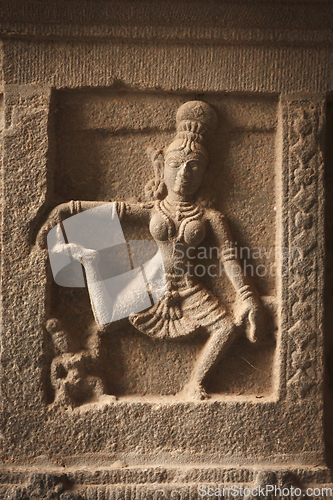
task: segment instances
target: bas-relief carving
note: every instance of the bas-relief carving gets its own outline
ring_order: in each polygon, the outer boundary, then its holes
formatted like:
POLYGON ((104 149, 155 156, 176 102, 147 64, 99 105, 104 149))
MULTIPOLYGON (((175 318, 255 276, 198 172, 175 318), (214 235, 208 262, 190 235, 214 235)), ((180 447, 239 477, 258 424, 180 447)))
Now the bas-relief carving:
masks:
POLYGON ((290 142, 289 158, 290 184, 289 194, 293 210, 290 215, 289 221, 290 227, 290 256, 295 248, 301 248, 303 252, 289 263, 289 281, 291 316, 292 327, 288 330, 292 340, 290 358, 288 365, 288 386, 293 397, 304 398, 318 382, 314 366, 314 358, 316 354, 316 333, 318 326, 318 320, 316 312, 316 295, 318 291, 318 257, 322 251, 318 237, 318 215, 320 208, 321 200, 317 185, 323 169, 323 158, 321 150, 321 138, 324 118, 323 106, 311 101, 295 101, 287 104, 288 127, 288 138, 290 142))
MULTIPOLYGON (((213 108, 205 102, 190 101, 179 107, 176 119, 178 132, 163 155, 162 151, 150 151, 155 176, 146 186, 145 192, 148 201, 144 203, 118 202, 108 204, 115 209, 120 221, 149 227, 150 234, 158 245, 164 268, 165 288, 161 297, 151 302, 151 306, 129 316, 129 321, 140 332, 162 342, 177 341, 200 332, 206 334, 206 341, 194 365, 190 378, 179 394, 182 399, 199 400, 208 397, 204 387, 205 378, 217 362, 224 356, 238 337, 246 335, 249 342, 258 342, 265 334, 265 312, 259 296, 248 278, 235 271, 239 263, 226 218, 210 206, 211 202, 201 189, 209 164, 207 140, 217 126, 217 117, 213 108), (199 247, 207 235, 220 250, 220 257, 227 275, 236 293, 236 306, 232 311, 210 292, 199 277, 189 275, 187 265, 189 261, 186 250, 199 247)), ((50 318, 46 323, 46 328, 53 341, 54 358, 51 364, 51 381, 55 394, 55 404, 68 405, 77 405, 100 398, 114 399, 113 395, 107 395, 100 377, 95 375, 101 354, 101 338, 112 330, 107 312, 107 292, 99 272, 99 252, 68 241, 59 235, 54 248, 55 253, 67 252, 72 259, 83 264, 96 325, 87 339, 85 349, 78 348, 73 337, 63 329, 58 319, 50 318)), ((38 235, 38 244, 45 249, 47 236, 56 226, 58 232, 65 227, 68 218, 106 206, 105 202, 74 201, 57 206, 52 212, 38 235)))
MULTIPOLYGON (((107 485, 103 484, 83 485, 79 482, 73 492, 74 478, 68 475, 33 473, 26 484, 13 484, 5 489, 0 486, 0 490, 8 499, 25 500, 57 499, 62 500, 161 500, 193 500, 210 497, 223 498, 234 498, 238 500, 298 498, 309 498, 306 494, 308 485, 302 486, 300 479, 295 473, 283 470, 278 472, 268 471, 257 472, 254 482, 227 483, 209 482, 200 484, 184 484, 180 482, 172 484, 155 483, 137 484, 119 484, 107 485)), ((330 491, 330 486, 325 485, 323 492, 330 491)), ((311 491, 317 488, 312 485, 311 491)))
MULTIPOLYGON (((319 367, 320 372, 320 363, 317 358, 320 358, 322 347, 318 343, 317 332, 320 338, 320 322, 315 323, 313 304, 316 303, 316 308, 319 302, 319 309, 322 302, 316 291, 312 292, 312 283, 318 281, 318 273, 316 272, 316 263, 312 266, 311 260, 316 261, 317 248, 314 247, 310 250, 305 259, 306 264, 308 267, 306 270, 304 263, 296 261, 293 264, 295 272, 290 273, 283 285, 278 289, 278 295, 286 295, 288 291, 289 295, 287 299, 281 298, 282 301, 285 300, 285 304, 289 307, 288 323, 285 322, 281 332, 282 344, 285 341, 286 352, 279 350, 279 356, 276 356, 281 363, 281 386, 284 386, 285 381, 289 380, 287 394, 283 394, 276 403, 274 402, 271 405, 272 412, 280 413, 282 417, 274 419, 272 413, 270 414, 266 410, 271 402, 261 405, 262 401, 251 401, 250 405, 256 406, 257 412, 253 418, 253 412, 247 412, 250 408, 243 404, 244 400, 241 396, 233 407, 224 401, 221 405, 214 402, 212 405, 206 403, 195 405, 187 405, 192 411, 195 408, 197 411, 198 422, 202 415, 202 411, 205 407, 215 412, 216 407, 221 414, 214 413, 218 417, 215 420, 218 421, 227 418, 231 422, 235 420, 235 426, 230 426, 226 433, 224 428, 216 428, 216 435, 227 435, 227 444, 222 443, 222 440, 216 439, 214 435, 211 442, 207 442, 207 449, 215 439, 221 450, 221 456, 225 449, 231 450, 231 455, 233 458, 237 457, 238 450, 241 449, 234 445, 235 441, 240 436, 234 431, 242 428, 242 424, 239 419, 235 419, 237 412, 240 415, 238 403, 240 401, 246 409, 242 414, 244 425, 244 435, 247 433, 251 437, 251 431, 255 426, 263 432, 262 441, 253 438, 252 441, 256 442, 256 446, 251 444, 251 450, 249 454, 249 460, 272 460, 263 443, 267 441, 267 435, 272 432, 272 441, 275 439, 275 428, 282 428, 279 438, 287 436, 283 428, 285 423, 304 439, 304 448, 301 450, 303 443, 298 446, 297 439, 294 438, 294 434, 286 437, 291 439, 289 447, 282 441, 281 446, 276 446, 274 450, 275 453, 281 452, 282 458, 290 469, 290 463, 295 463, 295 466, 303 466, 306 460, 310 461, 306 457, 303 459, 303 451, 306 451, 306 439, 303 438, 309 433, 308 448, 311 448, 313 437, 315 434, 311 429, 309 423, 304 423, 303 418, 292 420, 287 412, 284 414, 283 404, 285 401, 289 404, 293 415, 297 413, 297 406, 306 405, 317 397, 317 402, 321 396, 316 396, 315 391, 309 384, 313 384, 313 376, 317 376, 315 387, 318 387, 318 380, 321 380, 322 376, 321 373, 313 373, 319 367), (295 462, 292 459, 292 449, 296 442, 296 459, 295 462), (298 457, 300 457, 301 465, 299 465, 298 457), (299 427, 297 427, 297 423, 300 422, 299 427), (280 404, 282 402, 282 412, 280 404)), ((105 397, 105 394, 114 394, 110 388, 105 386, 105 378, 101 373, 106 365, 106 360, 101 361, 102 356, 105 356, 105 339, 114 336, 113 345, 115 345, 118 341, 115 323, 103 328, 96 327, 96 322, 90 328, 90 325, 87 327, 87 336, 78 339, 76 331, 78 328, 74 328, 76 318, 74 313, 71 317, 68 316, 68 321, 63 320, 65 315, 57 314, 62 304, 58 303, 59 308, 55 307, 55 300, 51 306, 47 303, 47 312, 44 324, 47 333, 44 338, 45 352, 52 357, 49 362, 50 376, 53 382, 54 392, 55 391, 55 405, 77 405, 105 397), (48 354, 47 352, 47 340, 52 339, 52 351, 48 354)), ((100 74, 102 72, 94 70, 96 57, 93 56, 97 54, 97 59, 105 61, 105 51, 103 46, 99 49, 98 43, 94 42, 94 47, 87 47, 87 41, 80 43, 81 46, 74 57, 74 63, 77 61, 75 75, 69 78, 68 73, 73 73, 72 64, 69 65, 70 70, 54 72, 54 57, 48 57, 48 51, 52 55, 54 48, 52 43, 47 47, 47 42, 43 48, 39 42, 31 45, 30 41, 26 43, 18 40, 13 43, 8 41, 6 43, 6 53, 5 53, 7 62, 14 59, 11 57, 13 53, 20 53, 23 64, 18 67, 23 68, 21 75, 15 73, 14 78, 5 80, 11 83, 41 82, 45 84, 45 68, 50 61, 50 74, 60 75, 60 79, 66 83, 60 86, 63 88, 71 85, 76 88, 82 86, 82 75, 88 75, 89 85, 91 87, 96 84, 101 87, 101 78, 104 79, 105 88, 113 83, 114 68, 120 68, 121 75, 126 74, 126 71, 121 70, 123 61, 126 66, 128 46, 119 51, 118 47, 114 49, 112 47, 109 58, 112 64, 105 64, 109 69, 110 75, 102 76, 100 74), (92 63, 86 72, 87 67, 81 64, 86 59, 92 63), (29 69, 41 74, 36 79, 29 69), (120 60, 120 64, 114 64, 115 58, 120 60), (29 62, 29 53, 31 61, 29 62)), ((280 53, 282 71, 271 71, 268 80, 274 83, 271 85, 265 84, 266 76, 268 76, 262 72, 262 61, 269 59, 269 52, 275 53, 276 47, 267 52, 266 48, 261 45, 255 48, 260 56, 257 61, 259 64, 245 65, 247 75, 244 75, 244 78, 239 77, 238 71, 235 73, 235 78, 231 78, 228 66, 237 70, 237 65, 234 64, 234 55, 226 44, 222 44, 220 48, 231 53, 225 57, 218 57, 219 47, 211 46, 213 56, 206 59, 211 61, 221 60, 228 62, 223 65, 222 72, 225 75, 221 80, 220 75, 217 76, 212 84, 210 81, 204 80, 204 86, 202 82, 202 72, 197 72, 199 80, 194 83, 183 80, 182 72, 177 71, 176 80, 180 81, 170 83, 164 81, 165 79, 164 75, 168 73, 161 71, 160 63, 158 63, 157 75, 163 88, 197 88, 197 89, 207 89, 210 91, 224 89, 230 90, 232 92, 239 90, 259 92, 284 92, 289 88, 309 89, 306 71, 294 71, 295 78, 289 78, 292 73, 292 63, 283 64, 287 54, 285 47, 282 47, 280 53), (253 71, 255 65, 257 69, 253 71), (228 80, 225 86, 225 81, 228 80), (288 82, 291 82, 291 87, 288 82), (295 84, 294 80, 298 82, 295 84)), ((13 498, 19 497, 27 498, 33 494, 36 498, 49 497, 53 492, 55 497, 62 494, 63 498, 198 498, 196 486, 193 486, 194 481, 189 480, 187 486, 174 486, 174 491, 171 491, 172 486, 166 484, 152 486, 139 484, 141 481, 136 481, 136 484, 125 484, 127 481, 123 480, 118 481, 118 486, 109 481, 109 485, 105 482, 95 482, 95 485, 88 486, 86 489, 81 482, 77 489, 82 491, 64 491, 68 485, 62 484, 62 481, 56 480, 43 484, 43 481, 31 481, 22 485, 21 491, 16 494, 13 492, 13 498)), ((292 216, 290 216, 290 233, 285 239, 290 245, 291 255, 295 245, 299 246, 298 236, 302 237, 302 249, 304 244, 306 248, 308 241, 311 246, 318 237, 315 201, 311 207, 307 207, 307 197, 304 197, 300 204, 296 201, 294 207, 291 208, 294 196, 304 188, 312 202, 316 200, 316 190, 319 187, 316 178, 316 173, 308 185, 306 178, 303 183, 297 182, 300 175, 296 172, 300 168, 301 174, 308 173, 311 169, 309 169, 310 161, 304 161, 296 150, 290 153, 289 168, 290 168, 290 184, 286 199, 283 199, 283 207, 289 207, 292 216), (312 186, 310 190, 307 187, 310 184, 312 186), (297 212, 297 218, 293 219, 297 212), (295 177, 293 173, 295 171, 295 177)), ((51 434, 50 443, 54 439, 54 444, 48 448, 57 451, 67 442, 70 445, 67 447, 68 450, 72 445, 73 455, 80 450, 100 449, 92 447, 88 438, 94 434, 90 430, 97 427, 101 428, 106 419, 112 421, 113 419, 102 414, 100 420, 96 419, 95 407, 89 409, 94 419, 89 430, 89 426, 85 430, 84 444, 75 448, 72 443, 78 438, 81 428, 73 433, 70 441, 70 429, 72 428, 72 422, 63 420, 64 415, 69 413, 63 411, 61 412, 51 412, 48 413, 55 418, 48 418, 50 424, 48 429, 55 428, 54 434, 51 434), (59 442, 56 443, 56 432, 64 430, 63 434, 66 438, 62 440, 59 438, 59 442)), ((159 353, 160 346, 166 346, 170 349, 178 349, 181 345, 191 345, 189 340, 197 335, 200 335, 200 330, 185 336, 183 342, 181 336, 171 341, 166 338, 156 339, 139 331, 127 319, 121 324, 124 325, 126 320, 128 326, 129 335, 136 335, 136 345, 144 342, 151 342, 150 346, 158 346, 159 353)), ((300 132, 296 125, 294 128, 293 118, 298 114, 294 113, 293 105, 290 108, 289 137, 283 137, 283 146, 288 151, 290 141, 291 144, 298 144, 298 150, 300 150, 302 145, 306 148, 306 142, 317 134, 316 125, 313 128, 310 126, 309 129, 300 132)), ((147 88, 154 88, 154 70, 146 72, 146 78, 141 71, 136 71, 135 62, 133 66, 131 57, 131 62, 127 69, 131 76, 123 80, 129 85, 137 83, 136 80, 141 84, 141 89, 147 84, 147 88), (142 78, 145 79, 142 86, 142 78)), ((52 203, 49 213, 53 207, 65 201, 74 200, 103 200, 108 201, 108 196, 85 196, 83 183, 81 184, 82 196, 79 196, 73 191, 73 194, 67 194, 71 190, 68 188, 63 200, 50 201, 50 191, 53 189, 48 186, 48 191, 46 194, 47 203, 52 203)), ((236 213, 234 221, 226 210, 235 240, 241 241, 240 236, 244 235, 244 241, 248 241, 242 213, 236 213), (238 227, 235 221, 238 218, 239 222, 238 227)), ((188 50, 187 44, 183 44, 185 58, 189 62, 188 67, 198 66, 199 58, 196 51, 188 50)), ((76 300, 82 307, 77 310, 77 317, 85 306, 90 311, 91 308, 85 300, 88 298, 88 292, 83 299, 83 290, 74 290, 72 295, 78 297, 76 300)), ((157 53, 142 46, 140 50, 149 53, 149 58, 156 64, 156 57, 164 61, 166 60, 164 47, 162 50, 159 48, 157 53)), ((29 381, 36 380, 37 387, 40 385, 40 377, 38 377, 38 371, 32 372, 30 379, 22 379, 23 390, 30 395, 26 388, 29 386, 29 381)), ((60 50, 58 51, 60 59, 63 59, 64 50, 70 54, 69 60, 73 59, 71 54, 73 51, 72 43, 69 44, 66 50, 66 42, 61 42, 60 50)), ((237 338, 231 339, 232 342, 226 356, 225 353, 222 353, 222 361, 233 355, 236 349, 237 338)), ((36 316, 36 320, 32 325, 30 332, 38 334, 41 339, 40 325, 40 318, 36 316)), ((118 199, 116 186, 110 197, 113 200, 127 200, 133 194, 131 188, 127 194, 127 199, 120 195, 118 199)), ((242 339, 243 344, 250 345, 250 342, 246 341, 245 329, 247 325, 245 324, 239 327, 239 339, 242 339)), ((310 100, 308 101, 309 107, 305 102, 299 106, 299 103, 295 103, 295 108, 302 110, 304 104, 305 108, 308 108, 306 112, 309 113, 305 118, 305 122, 311 117, 310 105, 311 106, 310 100)), ((242 57, 251 59, 252 52, 243 46, 239 46, 237 50, 240 50, 242 57)), ((56 285, 52 285, 46 290, 46 302, 56 295, 53 292, 56 285)), ((32 318, 36 310, 32 310, 30 302, 39 303, 34 299, 26 302, 29 315, 32 318)), ((165 308, 164 321, 169 327, 170 318, 166 317, 171 306, 170 304, 165 308)), ((313 420, 317 417, 318 406, 309 405, 309 412, 315 414, 313 420)), ((302 58, 309 60, 308 48, 301 48, 302 58)), ((173 449, 182 454, 181 444, 175 443, 173 449)), ((204 381, 203 386, 212 398, 213 392, 204 381)), ((43 284, 41 280, 39 288, 41 293, 40 303, 43 302, 43 284)), ((108 411, 123 405, 112 404, 105 408, 108 411)), ((198 279, 200 287, 206 287, 207 284, 204 279, 198 279)), ((235 298, 230 293, 230 303, 226 304, 229 310, 235 298)), ((260 394, 256 392, 255 387, 251 392, 250 384, 247 387, 249 393, 253 395, 260 394)), ((30 191, 26 189, 27 195, 26 200, 28 200, 26 206, 30 206, 30 191)), ((256 350, 256 345, 259 344, 259 350, 264 350, 263 343, 258 342, 252 346, 256 350)), ((41 425, 36 425, 36 434, 38 436, 43 428, 41 425)), ((317 165, 314 167, 319 167, 321 163, 320 155, 316 153, 317 165)), ((256 202, 259 199, 254 197, 251 200, 251 206, 258 206, 256 202)), ((38 197, 41 198, 41 203, 44 203, 39 189, 34 189, 38 197)), ((276 373, 268 372, 268 377, 276 380, 276 373)), ((318 469, 312 474, 316 481, 319 480, 318 469)), ((246 449, 246 438, 242 456, 248 458, 246 449)), ((76 217, 75 210, 72 215, 69 210, 69 218, 64 221, 76 217)), ((116 140, 126 143, 120 133, 116 140)), ((218 210, 225 214, 224 207, 218 204, 218 210)), ((9 405, 9 415, 17 416, 9 405)), ((214 290, 213 299, 219 297, 215 294, 215 288, 208 286, 208 289, 214 290)), ((169 72, 170 81, 175 78, 174 72, 169 72)), ((82 408, 82 418, 88 422, 88 414, 83 414, 82 408)), ((133 185, 134 181, 130 174, 127 181, 133 185)), ((185 365, 186 357, 180 358, 180 364, 185 365)), ((287 217, 283 220, 283 232, 287 224, 287 217)), ((76 255, 79 260, 83 259, 83 254, 77 253, 76 255)), ((103 431, 101 439, 107 439, 106 432, 103 431)), ((61 186, 62 179, 57 181, 60 186, 58 193, 61 193, 61 186)), ((191 376, 189 369, 186 375, 188 382, 191 376)), ((39 122, 37 120, 32 123, 36 124, 34 128, 39 128, 39 122)), ((39 367, 42 361, 39 359, 34 364, 39 367)), ((19 429, 29 429, 28 423, 27 426, 16 427, 19 429)), ((11 438, 14 443, 13 432, 9 435, 8 442, 11 438)), ((9 315, 6 315, 4 325, 7 323, 8 325, 9 315)), ((38 255, 42 262, 45 252, 38 255)), ((231 374, 236 378, 236 371, 230 370, 231 374)), ((252 149, 253 142, 251 138, 248 143, 252 149)), ((318 75, 314 73, 313 80, 315 82, 318 75)), ((13 160, 17 161, 18 155, 13 155, 13 160)), ((32 449, 32 453, 38 452, 39 444, 37 449, 32 449)), ((236 395, 237 391, 230 391, 230 394, 236 395)), ((52 169, 47 166, 47 175, 52 169)), ((23 188, 28 185, 23 183, 19 185, 23 188)), ((257 287, 258 290, 262 296, 263 290, 257 287)), ((314 85, 311 88, 318 89, 320 86, 314 85)), ((65 299, 70 295, 67 293, 63 295, 65 299)), ((129 416, 135 421, 135 414, 129 416)), ((18 441, 27 441, 25 432, 24 439, 18 441)), ((168 63, 164 63, 164 69, 168 67, 168 63)), ((15 65, 10 65, 9 73, 15 65)), ((132 157, 132 152, 128 152, 128 157, 132 157)), ((212 366, 210 373, 217 367, 212 366)), ((317 48, 312 49, 313 54, 316 52, 317 48)), ((254 283, 257 286, 258 279, 254 280, 254 283)), ((198 457, 195 454, 193 460, 197 460, 198 457)), ((25 335, 22 337, 24 339, 31 336, 25 335)), ((7 144, 7 148, 12 147, 10 143, 7 144)), ((266 367, 270 366, 270 361, 267 362, 266 367)), ((45 120, 49 116, 46 111, 45 120)), ((154 135, 155 131, 153 128, 151 135, 154 135)), ((19 482, 15 482, 13 490, 19 482)), ((81 414, 81 411, 77 411, 76 415, 81 414)), ((294 42, 299 35, 294 36, 294 42)), ((35 187, 29 178, 29 183, 35 187)), ((248 317, 243 320, 248 323, 248 317)), ((189 439, 191 437, 191 431, 188 434, 189 439)), ((9 489, 3 495, 9 494, 9 489)), ((233 185, 227 181, 226 185, 233 185)), ((275 349, 273 344, 271 353, 275 349)), ((136 58, 141 61, 143 59, 139 57, 136 58)), ((328 87, 324 85, 322 88, 325 89, 328 87)), ((172 307, 173 312, 177 307, 172 307)), ((54 84, 54 78, 50 80, 54 84)), ((64 157, 68 152, 64 151, 64 157)), ((27 275, 27 281, 29 280, 29 274, 27 275)), ((239 308, 235 307, 235 313, 239 308)), ((251 360, 255 366, 259 366, 251 360)), ((119 374, 119 380, 123 374, 119 374)), ((49 398, 48 402, 52 401, 52 398, 49 398)), ((34 217, 33 223, 37 221, 34 217)), ((206 435, 202 434, 204 440, 206 435)), ((250 483, 253 480, 245 481, 250 483)), ((219 481, 220 484, 226 481, 219 481)), ((164 112, 159 115, 164 116, 164 112)), ((158 157, 153 160, 158 161, 158 157)), ((19 190, 24 193, 24 189, 19 190)), ((319 256, 319 266, 321 257, 319 256)), ((20 387, 19 383, 15 387, 20 387)), ((136 394, 141 394, 140 390, 136 394)), ((316 140, 319 140, 318 134, 316 140)), ((159 333, 164 330, 158 330, 159 333)), ((131 406, 127 404, 122 406, 131 406)), ((318 436, 322 434, 319 431, 318 436)), ((205 470, 205 467, 202 467, 202 470, 205 470)), ((249 179, 246 178, 250 185, 249 179)), ((16 210, 18 205, 15 204, 16 210)), ((73 252, 76 250, 72 247, 73 252)), ((41 275, 44 277, 42 270, 41 275)), ((245 359, 248 357, 244 354, 245 359)), ((168 43, 168 47, 172 46, 168 43)), ((12 225, 8 225, 12 229, 12 225)), ((38 228, 42 225, 38 224, 38 228)), ((31 238, 31 242, 35 239, 31 238)), ((200 349, 204 348, 200 345, 200 349)), ((154 394, 158 394, 158 390, 154 394)), ((239 465, 236 469, 240 469, 239 465)), ((156 185, 161 183, 156 182, 156 185)), ((263 284, 265 279, 262 279, 263 284)), ((232 316, 233 312, 229 313, 232 316)), ((169 328, 164 329, 169 331, 169 328)), ((72 414, 69 412, 72 419, 72 414)), ((215 483, 215 480, 210 482, 215 483)), ((14 150, 16 146, 14 143, 14 150)), ((26 157, 24 162, 26 164, 26 157)), ((318 224, 320 230, 320 223, 318 224)), ((143 406, 150 406, 145 404, 143 406)), ((318 463, 313 461, 311 463, 318 463)), ((280 471, 280 464, 278 465, 280 471)), ((24 314, 23 321, 25 320, 24 314)), ((147 437, 144 435, 145 440, 147 437)), ((91 441, 94 439, 92 436, 91 441)), ((236 184, 238 184, 238 178, 236 184)), ((225 205, 228 206, 228 202, 225 205)), ((35 295, 29 295, 35 297, 35 295)), ((119 351, 121 351, 121 345, 119 351)))

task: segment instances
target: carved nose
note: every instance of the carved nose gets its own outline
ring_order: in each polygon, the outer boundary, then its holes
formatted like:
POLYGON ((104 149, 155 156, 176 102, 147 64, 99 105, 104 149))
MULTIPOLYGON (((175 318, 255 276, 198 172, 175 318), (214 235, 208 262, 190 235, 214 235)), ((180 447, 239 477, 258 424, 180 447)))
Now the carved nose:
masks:
POLYGON ((189 171, 190 170, 188 166, 188 162, 183 162, 181 166, 181 172, 186 175, 188 175, 189 171))

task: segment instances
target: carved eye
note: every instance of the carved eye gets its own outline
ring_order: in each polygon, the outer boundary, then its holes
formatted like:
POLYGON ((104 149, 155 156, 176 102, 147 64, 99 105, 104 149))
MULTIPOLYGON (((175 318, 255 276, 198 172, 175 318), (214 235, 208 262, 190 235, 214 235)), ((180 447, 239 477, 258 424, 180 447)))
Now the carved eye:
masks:
POLYGON ((173 168, 179 168, 180 164, 180 162, 176 160, 172 160, 168 161, 168 167, 173 168))
POLYGON ((188 161, 188 166, 192 169, 190 170, 194 170, 194 171, 199 169, 200 167, 200 163, 197 161, 190 161, 189 163, 188 161))

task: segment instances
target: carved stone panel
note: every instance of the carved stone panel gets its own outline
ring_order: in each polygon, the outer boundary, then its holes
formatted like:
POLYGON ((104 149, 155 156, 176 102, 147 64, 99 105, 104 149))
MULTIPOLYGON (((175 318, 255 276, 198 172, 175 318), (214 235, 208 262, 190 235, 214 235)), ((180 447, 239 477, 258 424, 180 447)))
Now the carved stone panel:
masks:
MULTIPOLYGON (((328 220, 324 234, 324 170, 327 195, 330 189, 331 148, 328 143, 332 126, 331 107, 323 72, 305 79, 314 62, 330 69, 327 45, 310 22, 312 1, 308 2, 305 27, 285 30, 269 26, 270 8, 259 22, 248 7, 250 23, 243 12, 243 31, 232 23, 240 17, 239 5, 229 7, 229 22, 217 8, 216 26, 208 29, 194 8, 179 2, 181 29, 162 6, 158 13, 136 7, 127 13, 119 6, 119 26, 109 20, 116 14, 112 6, 97 6, 95 15, 86 4, 89 22, 81 19, 77 26, 68 16, 72 6, 51 12, 49 21, 37 7, 36 38, 29 23, 16 25, 14 12, 3 28, 3 97, 0 101, 2 171, 1 274, 1 454, 0 493, 4 498, 115 499, 195 499, 213 495, 227 498, 225 490, 237 491, 233 498, 277 498, 309 495, 317 487, 328 487, 333 480, 326 461, 325 436, 330 443, 330 393, 324 401, 324 355, 331 355, 330 313, 323 315, 325 237, 330 242, 328 220), (291 52, 283 46, 294 37, 299 41, 291 52), (320 52, 307 48, 314 41, 320 45, 320 52), (164 29, 171 17, 174 24, 167 33, 164 29), (135 27, 138 18, 145 23, 144 28, 135 27), (182 25, 188 18, 192 29, 182 25), (265 66, 274 59, 275 68, 265 66)), ((204 18, 213 19, 210 5, 201 6, 204 18)), ((329 305, 330 281, 326 279, 325 297, 329 305)), ((300 13, 299 6, 293 3, 292 12, 300 13)), ((9 15, 3 4, 0 17, 9 15)), ((329 251, 325 271, 331 267, 329 251)))
MULTIPOLYGON (((228 356, 219 363, 206 381, 210 393, 260 396, 272 394, 274 385, 272 372, 276 329, 276 285, 283 270, 276 267, 279 250, 276 244, 275 143, 278 104, 276 98, 222 97, 208 100, 219 114, 219 125, 209 146, 210 162, 205 177, 201 195, 204 203, 214 205, 219 213, 226 215, 235 236, 235 257, 241 261, 242 270, 235 267, 234 274, 246 273, 264 299, 269 323, 266 341, 258 348, 240 335, 228 356), (265 178, 265 192, 258 192, 265 178)), ((147 150, 152 149, 158 150, 166 146, 174 135, 176 110, 187 97, 119 92, 58 93, 55 98, 57 147, 55 156, 54 189, 59 201, 74 199, 106 201, 111 200, 145 200, 145 186, 155 174, 147 150)), ((119 396, 131 395, 176 395, 183 387, 190 375, 194 362, 205 342, 205 333, 189 336, 185 342, 160 342, 139 333, 127 320, 109 326, 109 333, 103 336, 98 370, 109 393, 119 396)), ((215 293, 231 310, 237 308, 235 290, 226 273, 220 258, 220 247, 211 233, 195 248, 183 249, 180 241, 176 247, 176 257, 189 261, 186 270, 189 278, 196 278, 215 293)), ((53 280, 50 293, 50 318, 55 316, 67 331, 72 343, 79 342, 84 343, 94 322, 87 289, 83 287, 75 290, 57 285, 53 280)), ((122 220, 127 240, 154 240, 145 222, 134 224, 122 220)))
MULTIPOLYGON (((47 201, 42 212, 29 216, 34 222, 29 233, 29 218, 22 209, 22 223, 10 217, 11 207, 6 212, 9 246, 15 232, 32 245, 30 252, 21 243, 19 264, 25 257, 29 274, 34 267, 39 276, 36 300, 22 303, 24 314, 38 327, 40 375, 36 381, 40 397, 39 419, 45 413, 45 437, 55 456, 70 456, 74 447, 76 454, 97 453, 143 460, 143 456, 164 456, 168 462, 178 448, 183 464, 193 452, 204 461, 219 456, 240 458, 246 446, 246 456, 254 458, 259 450, 267 458, 287 452, 306 464, 312 455, 320 458, 322 449, 315 434, 322 405, 318 390, 321 383, 321 360, 313 357, 310 317, 317 329, 316 342, 320 342, 318 319, 307 300, 311 293, 320 293, 318 273, 322 273, 320 225, 317 220, 321 199, 320 169, 322 165, 319 138, 323 121, 322 101, 298 99, 277 101, 267 97, 207 97, 203 104, 190 98, 118 93, 87 93, 80 97, 80 108, 77 95, 68 93, 54 96, 50 109, 54 134, 50 151, 48 173, 42 174, 39 160, 35 179, 47 188, 47 201), (211 164, 206 173, 217 194, 217 210, 198 204, 196 220, 200 221, 203 213, 212 214, 211 231, 197 246, 200 253, 218 246, 220 254, 216 268, 229 267, 220 280, 201 276, 203 266, 197 253, 194 265, 201 271, 194 276, 199 284, 187 285, 193 294, 218 316, 207 324, 228 324, 217 308, 218 297, 226 306, 238 333, 226 334, 228 353, 224 347, 200 363, 209 342, 206 331, 194 326, 201 313, 197 303, 193 313, 182 313, 192 321, 178 330, 184 339, 161 338, 158 329, 139 332, 135 317, 100 326, 89 300, 89 285, 76 288, 57 285, 51 273, 45 236, 60 220, 68 235, 68 216, 97 207, 114 206, 110 201, 118 191, 120 200, 139 199, 154 171, 144 151, 151 143, 156 149, 173 140, 172 119, 180 104, 185 101, 190 115, 200 106, 217 115, 219 127, 210 138, 211 164), (287 420, 292 424, 301 421, 300 433, 306 432, 309 448, 305 451, 299 440, 285 442, 279 422, 287 420), (258 297, 264 322, 258 317, 251 322, 248 297, 258 297), (168 110, 166 119, 150 123, 148 110, 154 107, 168 110), (144 107, 141 122, 126 122, 126 108, 135 116, 135 106, 144 107), (231 271, 233 261, 254 270, 252 276, 231 271), (316 405, 316 417, 308 410, 304 414, 305 398, 313 390, 311 405, 316 405), (224 238, 225 222, 218 222, 222 212, 227 215, 231 229, 224 238), (258 341, 253 345, 253 324, 257 321, 261 331, 257 328, 258 341), (268 428, 261 427, 262 414, 273 421, 268 428), (135 178, 139 169, 141 182, 124 183, 124 178, 135 178), (266 431, 275 435, 275 442, 261 440, 266 431), (200 430, 200 444, 190 429, 193 425, 200 430), (265 184, 266 194, 259 192, 262 177, 269 179, 265 184), (184 424, 177 429, 171 424, 181 416, 184 424), (189 386, 195 379, 200 386, 200 393, 189 386), (252 416, 243 432, 239 422, 252 416), (200 286, 212 288, 214 295, 207 295, 200 286), (250 429, 258 441, 246 439, 250 429), (97 438, 101 425, 105 431, 102 439, 97 438), (232 231, 238 239, 229 246, 232 231), (223 428, 221 436, 217 442, 213 436, 223 428), (282 135, 283 141, 274 146, 278 134, 282 135), (83 414, 85 433, 79 431, 83 414), (113 113, 121 118, 107 122, 113 113), (302 314, 306 314, 307 324, 304 328, 302 314), (94 199, 110 203, 96 205, 94 199), (68 202, 81 197, 81 202, 68 202), (86 154, 85 143, 91 146, 86 154)), ((22 96, 9 89, 8 107, 12 106, 12 121, 4 137, 5 162, 13 161, 17 150, 7 149, 13 138, 25 136, 24 124, 48 115, 44 94, 39 91, 22 96), (34 105, 25 120, 25 108, 30 101, 34 105)), ((139 228, 139 221, 159 202, 134 202, 116 205, 119 219, 123 219, 127 241, 152 239, 155 229, 139 228)), ((196 132, 179 131, 175 140, 189 140, 196 144, 196 132)), ((16 303, 9 294, 5 319, 16 303)), ((12 270, 17 254, 5 253, 12 270)), ((172 302, 165 302, 168 311, 172 313, 172 302)), ((36 207, 42 201, 36 191, 36 207)), ((212 265, 205 254, 204 266, 212 265)), ((165 265, 174 264, 172 255, 165 265)), ((42 142, 39 154, 46 151, 42 142)), ((29 279, 25 286, 35 286, 29 279)), ((21 175, 16 182, 25 182, 21 175)), ((208 181, 208 193, 213 193, 208 181)))

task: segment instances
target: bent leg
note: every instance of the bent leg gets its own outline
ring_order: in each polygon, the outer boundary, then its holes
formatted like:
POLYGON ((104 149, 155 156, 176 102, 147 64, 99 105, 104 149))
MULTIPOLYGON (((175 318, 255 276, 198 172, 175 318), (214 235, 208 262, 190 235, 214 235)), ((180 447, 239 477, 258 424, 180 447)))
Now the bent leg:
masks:
POLYGON ((219 324, 209 329, 211 333, 197 360, 189 383, 184 388, 184 393, 191 399, 205 399, 207 396, 202 386, 203 381, 212 367, 216 365, 220 358, 225 354, 229 347, 236 337, 238 333, 238 329, 230 317, 225 317, 219 324))

